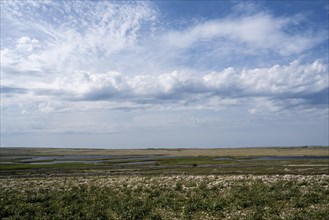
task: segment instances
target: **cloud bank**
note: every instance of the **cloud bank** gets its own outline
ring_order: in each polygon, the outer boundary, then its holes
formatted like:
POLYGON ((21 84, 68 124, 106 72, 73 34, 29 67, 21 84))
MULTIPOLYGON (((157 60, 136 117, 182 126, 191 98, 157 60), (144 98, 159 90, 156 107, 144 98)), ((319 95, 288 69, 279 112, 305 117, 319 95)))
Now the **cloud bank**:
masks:
POLYGON ((115 72, 100 73, 80 72, 57 78, 52 83, 43 83, 33 84, 33 82, 28 83, 27 86, 17 87, 4 87, 1 93, 12 94, 22 94, 31 93, 31 97, 46 97, 50 99, 76 102, 83 101, 108 101, 115 104, 117 108, 124 107, 128 103, 148 106, 157 105, 187 106, 203 105, 205 108, 211 101, 215 101, 219 108, 228 104, 227 100, 232 100, 232 103, 237 103, 233 100, 244 99, 250 99, 260 97, 266 98, 284 106, 284 103, 291 105, 286 100, 294 100, 297 106, 309 107, 308 105, 318 105, 318 107, 327 107, 328 97, 325 92, 328 90, 328 65, 319 60, 317 60, 312 63, 304 64, 294 61, 285 66, 276 65, 266 68, 244 69, 238 69, 231 67, 225 69, 219 72, 213 72, 202 74, 193 74, 182 71, 176 71, 171 73, 155 75, 138 75, 130 76, 115 72), (314 101, 311 100, 313 96, 314 101))

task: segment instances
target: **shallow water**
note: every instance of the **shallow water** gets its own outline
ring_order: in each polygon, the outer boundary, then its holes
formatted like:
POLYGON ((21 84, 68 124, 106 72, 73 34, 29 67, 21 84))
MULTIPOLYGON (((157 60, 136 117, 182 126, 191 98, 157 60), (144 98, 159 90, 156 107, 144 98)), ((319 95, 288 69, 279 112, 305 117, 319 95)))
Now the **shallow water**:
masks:
MULTIPOLYGON (((329 160, 329 156, 265 156, 261 157, 249 158, 249 160, 329 160)), ((235 160, 232 158, 224 157, 220 157, 213 160, 235 160)))
POLYGON ((118 165, 151 165, 156 163, 156 161, 142 161, 138 162, 133 162, 121 163, 116 164, 118 165))
POLYGON ((263 157, 259 157, 255 158, 257 160, 327 160, 325 159, 329 160, 329 156, 267 156, 263 157))
POLYGON ((175 156, 157 155, 65 155, 63 156, 34 156, 27 158, 25 157, 20 159, 16 157, 6 158, 2 158, 6 160, 0 162, 0 164, 19 164, 23 163, 28 164, 50 164, 71 163, 80 163, 91 164, 109 162, 122 162, 122 164, 130 164, 134 165, 151 163, 156 159, 171 158, 175 156))

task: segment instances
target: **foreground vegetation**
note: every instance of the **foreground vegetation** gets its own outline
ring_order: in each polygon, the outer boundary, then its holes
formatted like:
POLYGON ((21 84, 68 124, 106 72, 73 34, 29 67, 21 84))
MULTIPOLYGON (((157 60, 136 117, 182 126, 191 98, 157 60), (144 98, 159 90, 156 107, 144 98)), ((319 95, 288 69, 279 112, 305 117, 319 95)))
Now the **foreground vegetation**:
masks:
POLYGON ((236 150, 224 149, 210 149, 161 149, 137 150, 133 151, 117 150, 62 149, 1 148, 0 161, 0 219, 161 219, 300 219, 329 219, 329 165, 328 161, 329 147, 302 147, 300 148, 271 148, 257 149, 253 148, 236 150), (306 156, 301 159, 295 157, 280 159, 262 159, 257 156, 306 156))
POLYGON ((88 177, 24 178, 19 179, 13 178, 1 178, 0 183, 0 219, 6 219, 327 219, 329 212, 329 175, 302 176, 294 175, 256 176, 251 175, 219 176, 208 175, 204 176, 178 175, 180 176, 155 176, 151 177, 133 176, 101 177, 88 177))

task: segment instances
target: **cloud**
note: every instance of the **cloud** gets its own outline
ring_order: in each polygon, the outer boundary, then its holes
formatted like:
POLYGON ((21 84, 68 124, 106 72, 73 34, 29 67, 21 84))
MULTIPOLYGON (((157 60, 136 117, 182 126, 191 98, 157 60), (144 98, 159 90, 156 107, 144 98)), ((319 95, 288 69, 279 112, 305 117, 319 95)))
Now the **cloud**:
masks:
POLYGON ((230 67, 220 72, 214 72, 200 76, 191 74, 184 72, 176 72, 154 76, 155 75, 137 75, 133 77, 125 76, 119 73, 115 73, 111 72, 102 74, 81 73, 71 78, 62 79, 63 81, 57 85, 59 89, 65 91, 83 99, 93 100, 122 99, 130 99, 134 100, 143 99, 171 99, 173 100, 189 98, 197 95, 226 97, 265 96, 271 97, 298 94, 311 94, 319 92, 328 87, 327 65, 317 60, 309 64, 301 64, 297 61, 292 62, 288 65, 284 66, 277 65, 267 68, 243 69, 241 70, 230 67))
POLYGON ((323 42, 328 38, 321 28, 310 26, 302 26, 303 21, 308 18, 294 15, 284 17, 276 16, 249 3, 247 4, 255 9, 248 9, 248 13, 234 13, 225 17, 214 19, 203 19, 198 23, 187 22, 181 27, 166 25, 165 15, 151 2, 75 1, 3 1, 1 18, 5 21, 2 30, 2 36, 3 44, 1 54, 2 65, 4 74, 10 75, 12 71, 23 73, 32 71, 42 74, 48 77, 61 74, 68 74, 79 70, 91 72, 100 72, 115 71, 127 74, 160 74, 164 72, 190 68, 206 70, 217 70, 233 65, 244 67, 245 60, 252 64, 258 60, 262 63, 266 62, 277 63, 276 60, 287 62, 286 57, 290 60, 296 58, 288 56, 299 56, 323 42))
POLYGON ((38 45, 39 41, 36 39, 30 39, 29 37, 25 36, 20 38, 19 38, 17 42, 16 47, 17 49, 23 52, 28 51, 26 52, 31 52, 33 50, 38 47, 38 45))
POLYGON ((5 61, 2 65, 9 68, 14 65, 23 72, 28 69, 34 69, 44 73, 51 72, 61 72, 64 70, 87 69, 104 58, 112 64, 110 57, 125 50, 130 50, 134 48, 138 39, 142 36, 141 30, 146 29, 154 21, 156 13, 151 4, 147 4, 143 2, 127 2, 123 3, 103 1, 86 1, 82 2, 78 1, 44 1, 40 2, 30 1, 3 1, 1 17, 9 21, 2 30, 6 33, 2 36, 3 43, 2 52, 5 61), (12 27, 18 31, 11 31, 12 27))
POLYGON ((241 54, 245 53, 249 54, 273 52, 283 56, 298 54, 316 46, 327 38, 325 34, 320 31, 316 32, 312 30, 307 31, 290 33, 288 30, 298 25, 299 21, 294 17, 275 17, 268 13, 256 13, 249 15, 241 15, 237 17, 230 17, 214 20, 208 20, 197 24, 180 31, 174 30, 166 33, 163 40, 170 46, 184 49, 195 46, 203 42, 218 42, 216 45, 218 50, 229 50, 232 52, 241 54), (228 48, 225 46, 232 42, 234 44, 228 48))
POLYGON ((319 60, 309 63, 303 64, 296 60, 286 65, 276 65, 266 68, 239 69, 232 67, 227 68, 222 71, 207 73, 202 75, 179 71, 157 75, 140 75, 130 76, 115 72, 100 73, 80 72, 61 77, 48 84, 40 83, 31 83, 14 88, 5 87, 5 93, 24 93, 28 90, 33 97, 60 101, 77 102, 100 102, 107 103, 114 108, 137 108, 142 107, 147 108, 158 107, 165 108, 169 107, 174 108, 190 107, 197 108, 219 108, 231 105, 235 105, 243 100, 250 100, 254 98, 263 97, 277 107, 283 108, 294 105, 307 107, 316 105, 325 107, 328 100, 328 65, 319 60))
POLYGON ((1 93, 6 93, 13 94, 17 93, 22 94, 26 93, 28 90, 21 88, 10 87, 6 86, 2 86, 0 92, 1 93))

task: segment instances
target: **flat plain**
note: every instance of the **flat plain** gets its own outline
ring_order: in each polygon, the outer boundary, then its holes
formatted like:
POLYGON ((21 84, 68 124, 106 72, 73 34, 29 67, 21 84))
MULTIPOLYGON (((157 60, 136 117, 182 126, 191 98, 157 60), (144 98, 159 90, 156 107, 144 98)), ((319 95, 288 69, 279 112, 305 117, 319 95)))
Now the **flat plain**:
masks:
POLYGON ((309 146, 302 147, 279 147, 239 148, 178 148, 162 148, 158 149, 154 148, 142 149, 95 149, 73 148, 1 148, 1 155, 5 156, 6 155, 158 155, 181 156, 254 156, 319 156, 323 155, 328 156, 329 147, 309 146))
POLYGON ((29 148, 1 148, 0 161, 0 219, 7 219, 328 219, 329 213, 329 147, 308 147, 267 148, 199 149, 138 149, 134 150, 98 149, 29 148))

